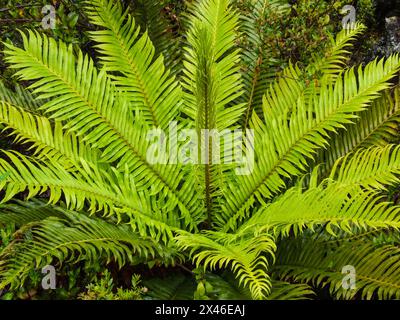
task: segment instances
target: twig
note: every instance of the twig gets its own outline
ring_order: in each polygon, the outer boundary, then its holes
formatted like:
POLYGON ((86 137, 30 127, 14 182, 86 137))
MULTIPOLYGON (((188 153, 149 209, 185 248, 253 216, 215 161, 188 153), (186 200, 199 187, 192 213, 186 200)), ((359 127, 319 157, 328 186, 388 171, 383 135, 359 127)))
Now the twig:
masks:
POLYGON ((15 7, 9 8, 0 8, 0 12, 4 12, 9 11, 15 9, 19 9, 31 7, 41 7, 41 5, 35 5, 29 4, 31 5, 25 4, 27 5, 16 5, 15 7))
POLYGON ((193 274, 193 272, 189 269, 183 265, 181 264, 177 264, 177 266, 181 268, 191 274, 193 274))
POLYGON ((0 23, 17 23, 34 22, 39 22, 41 21, 30 19, 0 19, 0 23))

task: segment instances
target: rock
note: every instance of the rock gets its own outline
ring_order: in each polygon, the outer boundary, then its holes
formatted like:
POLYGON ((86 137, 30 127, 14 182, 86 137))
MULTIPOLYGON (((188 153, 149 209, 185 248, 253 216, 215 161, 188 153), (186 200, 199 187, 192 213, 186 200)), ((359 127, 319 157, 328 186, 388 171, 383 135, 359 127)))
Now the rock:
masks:
POLYGON ((368 62, 378 57, 388 56, 396 52, 400 52, 400 0, 375 0, 374 3, 375 13, 374 15, 375 25, 369 27, 374 38, 371 48, 366 55, 364 62, 368 62))
POLYGON ((400 17, 398 16, 391 16, 393 17, 389 17, 385 18, 385 22, 386 44, 386 54, 388 54, 396 52, 400 52, 400 17))

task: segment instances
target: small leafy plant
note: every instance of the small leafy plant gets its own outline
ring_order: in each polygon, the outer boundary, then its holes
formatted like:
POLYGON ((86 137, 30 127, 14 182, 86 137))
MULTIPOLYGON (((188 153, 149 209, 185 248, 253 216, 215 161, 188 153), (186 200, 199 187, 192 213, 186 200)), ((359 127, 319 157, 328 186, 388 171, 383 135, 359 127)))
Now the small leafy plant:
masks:
POLYGON ((109 271, 106 270, 102 278, 97 280, 93 283, 89 284, 86 292, 79 295, 79 298, 83 300, 141 300, 144 293, 146 292, 147 288, 138 286, 141 281, 139 275, 133 275, 131 285, 132 283, 132 289, 126 289, 118 288, 114 293, 114 287, 113 280, 109 271))

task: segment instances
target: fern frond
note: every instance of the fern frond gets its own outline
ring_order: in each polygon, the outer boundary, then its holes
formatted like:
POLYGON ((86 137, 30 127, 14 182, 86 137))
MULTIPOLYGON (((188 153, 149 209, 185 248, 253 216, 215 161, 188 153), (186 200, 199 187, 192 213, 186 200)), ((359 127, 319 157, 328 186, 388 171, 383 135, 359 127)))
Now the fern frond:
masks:
POLYGON ((195 123, 196 129, 216 129, 220 132, 235 125, 243 111, 243 104, 229 107, 226 106, 242 94, 242 86, 240 82, 239 68, 238 63, 240 59, 239 52, 235 47, 236 31, 238 27, 238 17, 231 7, 229 0, 208 0, 197 3, 194 9, 187 38, 188 45, 185 56, 183 85, 187 92, 185 96, 185 107, 184 111, 195 123))
POLYGON ((183 228, 190 222, 185 220, 170 208, 171 204, 162 198, 154 199, 151 194, 136 189, 133 177, 128 173, 122 174, 115 170, 108 172, 88 163, 81 162, 82 167, 75 166, 81 170, 74 172, 69 172, 56 162, 48 162, 44 165, 38 161, 19 154, 15 152, 3 152, 11 161, 0 159, 0 173, 6 173, 6 179, 0 182, 0 190, 5 190, 5 195, 1 202, 6 202, 15 195, 26 190, 30 192, 25 197, 29 199, 50 190, 49 203, 56 204, 63 197, 68 208, 72 210, 80 210, 85 207, 87 211, 93 214, 100 211, 105 216, 115 216, 119 221, 126 220, 131 224, 132 228, 144 236, 150 235, 157 239, 167 240, 173 238, 173 230, 183 228), (87 200, 90 206, 85 206, 87 200))
POLYGON ((27 239, 23 242, 12 242, 2 252, 0 259, 0 288, 10 285, 14 287, 21 286, 31 270, 50 264, 56 259, 60 262, 67 262, 71 263, 86 260, 93 262, 98 261, 99 257, 104 257, 109 263, 112 259, 121 267, 127 262, 133 263, 138 262, 140 257, 151 257, 162 251, 162 247, 158 245, 150 238, 144 238, 135 233, 127 226, 117 226, 98 219, 87 217, 81 214, 64 212, 64 219, 52 217, 29 225, 31 241, 27 239))
POLYGON ((147 295, 153 299, 158 300, 193 300, 195 289, 195 282, 192 277, 188 277, 180 273, 171 274, 164 278, 151 277, 151 279, 144 279, 143 283, 149 290, 147 295))
POLYGON ((272 289, 271 294, 266 298, 269 300, 302 300, 309 299, 315 296, 315 292, 312 289, 308 284, 298 283, 293 283, 284 281, 280 281, 272 280, 272 289))
MULTIPOLYGON (((331 41, 332 42, 323 56, 315 56, 314 61, 304 70, 300 70, 298 66, 294 66, 290 63, 282 72, 273 83, 268 86, 263 86, 257 100, 259 102, 254 106, 260 109, 257 114, 263 119, 268 116, 263 105, 269 109, 284 113, 291 109, 298 103, 299 99, 303 99, 305 103, 309 102, 307 96, 312 93, 313 87, 308 84, 309 78, 314 78, 317 82, 318 87, 320 82, 325 83, 329 83, 335 80, 342 71, 349 52, 344 49, 350 47, 352 42, 365 28, 362 24, 357 24, 356 28, 351 30, 343 30, 337 35, 336 39, 331 41)), ((268 1, 261 1, 264 5, 274 7, 274 2, 268 1)), ((251 121, 252 112, 247 112, 247 124, 251 121)), ((278 7, 274 9, 284 10, 284 5, 278 1, 278 7), (283 8, 279 9, 282 4, 283 8)))
POLYGON ((0 225, 14 224, 19 227, 32 222, 37 221, 43 220, 49 217, 53 216, 60 217, 62 216, 53 206, 49 205, 42 201, 37 199, 33 199, 29 201, 23 201, 15 200, 11 203, 1 204, 0 207, 0 225))
MULTIPOLYGON (((211 285, 212 289, 211 292, 206 291, 208 297, 213 300, 251 300, 251 294, 247 288, 238 285, 237 280, 233 277, 231 273, 225 272, 220 276, 214 274, 206 273, 205 278, 206 282, 211 285)), ((301 283, 292 283, 283 281, 271 280, 272 286, 271 292, 265 300, 293 300, 308 299, 315 295, 312 289, 309 285, 301 283)))
POLYGON ((91 0, 88 9, 91 22, 106 29, 90 33, 93 39, 98 43, 97 47, 102 55, 101 59, 107 72, 114 73, 113 78, 120 89, 125 92, 134 110, 140 111, 143 117, 150 126, 158 127, 166 131, 171 121, 176 121, 181 104, 181 90, 175 79, 164 66, 164 60, 162 56, 154 60, 155 49, 147 33, 139 36, 140 28, 136 26, 133 17, 127 13, 123 14, 121 5, 108 0, 91 0))
POLYGON ((212 288, 211 292, 207 291, 206 293, 209 298, 213 300, 252 300, 252 295, 248 288, 241 285, 239 285, 238 281, 232 273, 226 271, 219 275, 210 273, 206 273, 204 277, 206 283, 210 284, 212 288))
POLYGON ((360 148, 366 148, 374 146, 384 146, 394 141, 398 133, 397 131, 400 121, 400 89, 396 87, 393 93, 394 97, 392 97, 390 92, 383 93, 381 97, 373 102, 371 106, 366 110, 360 113, 354 124, 346 125, 344 129, 339 130, 337 134, 333 134, 332 140, 326 150, 321 150, 315 158, 315 163, 323 163, 322 171, 322 176, 326 176, 331 170, 335 162, 340 158, 351 152, 357 151, 360 148))
POLYGON ((365 31, 366 27, 359 22, 354 25, 354 28, 344 28, 336 35, 335 40, 330 36, 331 43, 321 56, 314 55, 313 60, 307 67, 307 73, 317 77, 319 80, 322 75, 322 78, 328 78, 333 82, 346 65, 346 63, 350 58, 350 51, 348 51, 354 41, 365 31))
POLYGON ((388 185, 394 185, 399 183, 398 173, 400 173, 400 146, 388 145, 383 147, 372 147, 365 150, 361 149, 353 154, 349 154, 335 163, 329 177, 330 180, 344 184, 360 185, 366 188, 385 190, 388 185))
POLYGON ((266 115, 264 123, 254 114, 251 127, 255 132, 255 140, 259 142, 255 146, 255 156, 257 160, 252 174, 245 176, 238 176, 237 181, 229 186, 230 190, 226 194, 227 199, 225 211, 228 218, 224 230, 235 229, 242 219, 248 215, 249 209, 256 201, 264 203, 285 186, 285 178, 292 178, 301 174, 307 168, 307 159, 313 158, 317 149, 324 147, 328 142, 328 132, 332 132, 355 119, 355 113, 364 110, 381 92, 389 87, 389 81, 400 68, 399 56, 392 56, 386 62, 382 60, 369 63, 364 69, 358 68, 357 77, 353 69, 345 72, 335 80, 334 84, 322 84, 320 88, 308 96, 308 103, 301 99, 297 101, 295 108, 286 111, 269 109, 264 103, 264 108, 266 115))
POLYGON ((196 194, 191 180, 185 178, 180 165, 169 166, 162 164, 150 164, 147 155, 151 143, 142 138, 147 135, 149 129, 139 116, 134 117, 125 98, 115 88, 104 70, 98 72, 94 67, 93 61, 80 52, 76 60, 73 54, 71 46, 67 47, 63 42, 57 44, 54 40, 29 32, 29 39, 23 33, 24 50, 8 44, 7 55, 7 61, 11 63, 13 68, 19 69, 17 75, 22 79, 35 81, 31 86, 36 92, 40 94, 39 98, 47 98, 52 99, 41 107, 52 115, 50 117, 63 122, 68 130, 74 131, 77 136, 84 136, 84 140, 93 148, 102 149, 101 160, 111 163, 117 162, 117 168, 124 172, 127 166, 132 174, 138 188, 150 189, 155 193, 168 190, 167 195, 170 200, 168 207, 173 204, 178 207, 186 218, 187 223, 194 228, 198 224, 202 211, 195 205, 196 194))
POLYGON ((15 136, 15 142, 25 144, 29 144, 29 149, 35 149, 34 155, 39 159, 51 158, 54 161, 62 162, 67 167, 71 167, 74 163, 79 162, 81 158, 86 161, 100 164, 100 155, 98 150, 91 148, 84 142, 79 139, 71 132, 64 132, 62 125, 58 120, 53 125, 49 119, 43 116, 38 116, 10 104, 6 103, 0 101, 0 122, 6 125, 5 129, 12 129, 11 135, 15 136))
POLYGON ((269 85, 273 80, 279 66, 277 66, 278 61, 271 58, 271 54, 270 45, 265 38, 267 32, 268 24, 264 22, 268 16, 272 13, 278 17, 287 14, 290 7, 288 1, 276 0, 258 0, 254 1, 249 1, 250 8, 240 15, 240 30, 242 34, 240 39, 241 47, 241 73, 243 81, 244 94, 238 100, 239 102, 246 103, 246 108, 242 122, 242 128, 247 128, 254 110, 261 116, 262 111, 261 108, 263 97, 269 85))
POLYGON ((190 21, 190 27, 187 38, 188 47, 185 48, 185 55, 183 85, 185 92, 185 107, 184 112, 193 120, 199 141, 198 154, 201 165, 196 168, 197 178, 204 198, 207 214, 207 224, 211 226, 213 217, 212 211, 219 211, 218 205, 223 177, 222 173, 228 169, 229 165, 220 164, 216 165, 213 156, 225 147, 220 142, 220 150, 216 148, 209 130, 216 130, 220 133, 236 124, 241 116, 243 109, 243 105, 228 105, 241 95, 242 86, 240 82, 240 77, 238 63, 240 58, 239 53, 235 46, 235 42, 238 19, 237 15, 231 7, 229 0, 207 0, 205 1, 197 2, 193 9, 190 21))
MULTIPOLYGON (((144 0, 134 2, 133 15, 137 23, 141 26, 141 30, 147 33, 155 48, 155 52, 156 56, 163 55, 166 67, 174 74, 178 73, 182 60, 182 53, 180 40, 181 36, 178 31, 173 30, 174 27, 168 19, 164 11, 164 9, 172 4, 168 1, 144 0)), ((179 5, 184 5, 183 3, 179 5)))
POLYGON ((11 90, 6 87, 3 82, 0 81, 0 102, 5 102, 13 105, 17 105, 25 109, 30 111, 39 113, 40 104, 30 92, 24 88, 19 85, 15 86, 14 90, 11 90))
POLYGON ((292 188, 274 202, 261 209, 250 218, 239 230, 258 230, 258 232, 271 232, 281 236, 300 235, 307 229, 314 230, 322 225, 329 234, 337 237, 340 231, 352 234, 356 231, 375 229, 400 229, 400 207, 384 201, 377 191, 363 189, 358 186, 335 183, 331 183, 326 187, 322 185, 303 191, 297 187, 292 188))
POLYGON ((281 254, 278 253, 276 264, 273 271, 274 275, 282 279, 293 279, 300 282, 311 283, 317 287, 328 287, 331 294, 339 299, 352 299, 357 295, 364 299, 370 299, 374 298, 383 299, 400 298, 400 270, 399 259, 400 249, 396 246, 391 245, 377 246, 371 243, 365 243, 361 240, 334 247, 327 246, 323 243, 308 240, 300 242, 290 243, 282 246, 281 254), (347 273, 341 272, 345 266, 353 266, 355 271, 355 289, 343 289, 343 281, 347 273))
POLYGON ((251 294, 254 299, 263 299, 270 293, 271 287, 270 277, 267 273, 269 264, 267 256, 274 258, 275 244, 273 238, 267 234, 258 235, 250 234, 246 236, 238 237, 234 235, 224 233, 207 231, 202 234, 192 234, 180 232, 176 239, 179 247, 185 249, 189 249, 194 261, 198 267, 210 268, 212 270, 227 267, 231 269, 239 280, 239 284, 249 288, 251 294))

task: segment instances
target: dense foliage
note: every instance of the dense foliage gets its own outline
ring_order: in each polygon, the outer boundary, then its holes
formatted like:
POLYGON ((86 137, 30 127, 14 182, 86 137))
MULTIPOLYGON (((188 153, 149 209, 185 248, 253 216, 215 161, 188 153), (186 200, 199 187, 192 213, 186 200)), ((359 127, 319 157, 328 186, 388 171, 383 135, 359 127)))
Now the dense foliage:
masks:
POLYGON ((0 213, 0 289, 6 298, 29 298, 37 293, 43 265, 55 265, 60 279, 57 297, 89 299, 288 299, 314 298, 326 294, 335 299, 376 298, 400 298, 399 207, 396 203, 400 166, 400 148, 397 143, 400 101, 398 82, 400 56, 395 54, 355 67, 349 65, 354 41, 366 31, 361 22, 348 29, 332 24, 329 12, 337 12, 343 3, 336 1, 330 9, 326 2, 315 9, 318 14, 306 16, 312 2, 306 1, 291 6, 289 1, 272 0, 268 1, 205 0, 177 3, 142 1, 130 6, 123 1, 91 0, 78 7, 85 17, 91 45, 79 50, 74 36, 65 38, 53 30, 47 34, 29 30, 20 32, 21 42, 5 42, 4 60, 10 71, 23 85, 0 85, 0 121, 6 134, 20 147, 4 146, 0 158, 0 184, 2 203, 0 213), (249 150, 254 151, 254 165, 248 173, 239 175, 236 164, 230 163, 232 155, 219 151, 220 161, 212 160, 205 164, 180 163, 170 158, 161 163, 149 161, 148 154, 153 142, 145 138, 152 129, 170 130, 173 122, 179 130, 194 129, 210 155, 216 148, 212 140, 202 130, 253 130, 254 144, 248 131, 243 141, 235 140, 233 145, 250 160, 249 150), (356 289, 344 289, 342 268, 352 265, 357 273, 356 289), (295 29, 305 24, 312 31, 305 36, 295 29), (281 28, 288 17, 293 21, 292 28, 281 28), (80 293, 75 287, 83 285, 87 289, 80 293))

